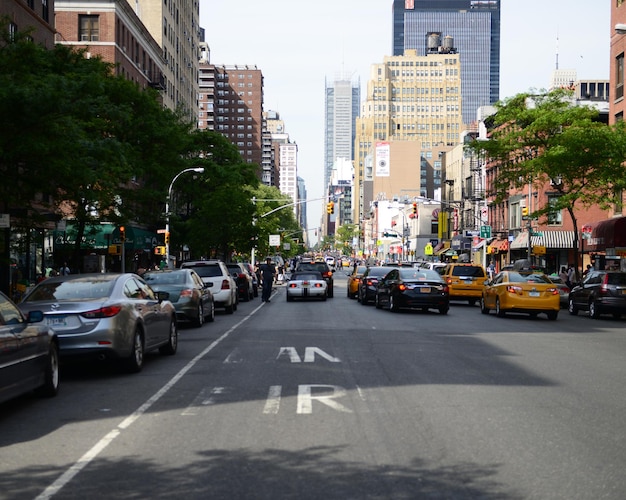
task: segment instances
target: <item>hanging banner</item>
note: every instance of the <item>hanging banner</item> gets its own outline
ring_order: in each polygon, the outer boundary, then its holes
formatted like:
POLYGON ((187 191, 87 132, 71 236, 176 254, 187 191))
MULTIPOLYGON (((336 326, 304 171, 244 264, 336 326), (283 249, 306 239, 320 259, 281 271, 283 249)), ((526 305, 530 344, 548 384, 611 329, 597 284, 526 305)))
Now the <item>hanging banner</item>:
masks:
POLYGON ((390 152, 390 146, 388 142, 376 142, 376 163, 375 176, 380 177, 390 177, 390 166, 389 162, 390 152))

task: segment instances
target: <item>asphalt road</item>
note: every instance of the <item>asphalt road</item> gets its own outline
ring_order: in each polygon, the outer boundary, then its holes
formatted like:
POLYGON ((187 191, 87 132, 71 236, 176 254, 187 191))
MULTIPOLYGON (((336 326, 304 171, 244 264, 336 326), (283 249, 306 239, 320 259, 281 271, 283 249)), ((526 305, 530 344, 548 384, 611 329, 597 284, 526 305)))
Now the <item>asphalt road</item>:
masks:
POLYGON ((181 328, 178 355, 171 357, 150 354, 143 372, 129 376, 108 365, 63 366, 61 393, 49 401, 30 395, 0 405, 0 499, 186 498, 203 499, 625 499, 626 490, 626 320, 575 318, 562 311, 557 321, 522 316, 501 318, 481 315, 478 307, 454 303, 449 314, 381 311, 346 298, 344 278, 339 270, 335 276, 335 297, 324 302, 286 302, 283 287, 278 287, 270 303, 244 302, 232 316, 219 312, 215 321, 200 328, 181 328))

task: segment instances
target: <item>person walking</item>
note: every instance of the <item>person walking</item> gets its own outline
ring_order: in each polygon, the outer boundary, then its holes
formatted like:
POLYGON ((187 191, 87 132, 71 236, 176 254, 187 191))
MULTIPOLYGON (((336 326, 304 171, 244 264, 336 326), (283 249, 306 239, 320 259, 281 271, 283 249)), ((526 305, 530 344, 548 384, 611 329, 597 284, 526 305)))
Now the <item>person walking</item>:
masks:
POLYGON ((260 270, 262 278, 262 302, 270 302, 270 298, 275 275, 276 275, 276 270, 275 266, 271 263, 271 258, 267 258, 265 263, 260 266, 260 270))
POLYGON ((67 264, 67 262, 64 262, 64 263, 60 270, 60 274, 63 275, 69 275, 70 273, 70 269, 67 264))

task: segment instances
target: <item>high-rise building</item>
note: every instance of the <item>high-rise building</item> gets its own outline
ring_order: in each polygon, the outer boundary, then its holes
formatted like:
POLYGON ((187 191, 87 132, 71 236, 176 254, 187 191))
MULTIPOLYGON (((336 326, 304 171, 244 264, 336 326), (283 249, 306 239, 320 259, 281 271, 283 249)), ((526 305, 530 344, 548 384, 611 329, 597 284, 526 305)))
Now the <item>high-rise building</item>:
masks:
POLYGON ((386 56, 383 63, 372 65, 365 98, 356 126, 357 136, 355 141, 354 222, 360 221, 366 214, 372 201, 382 197, 387 199, 418 196, 432 198, 441 190, 442 155, 458 144, 463 129, 460 55, 453 50, 453 40, 446 38, 445 44, 435 48, 425 56, 418 55, 416 50, 408 50, 401 56, 386 56))
POLYGON ((325 130, 324 153, 324 190, 328 187, 334 163, 339 159, 348 160, 353 160, 355 132, 355 120, 359 113, 360 101, 360 84, 358 78, 352 79, 346 76, 337 76, 333 82, 326 81, 325 94, 325 130))
MULTIPOLYGON (((163 102, 166 107, 173 110, 182 110, 189 119, 195 121, 198 114, 198 69, 199 43, 202 36, 202 31, 199 25, 199 0, 174 1, 152 0, 127 0, 128 4, 134 9, 137 15, 161 48, 165 64, 163 69, 164 83, 163 102)), ((127 51, 133 51, 134 47, 128 46, 127 51)))
POLYGON ((499 100, 500 60, 500 0, 393 0, 393 55, 402 55, 406 49, 416 49, 419 55, 425 55, 428 49, 429 34, 433 33, 452 36, 461 58, 461 70, 463 106, 463 120, 466 125, 476 120, 476 114, 479 107, 495 103, 499 100))

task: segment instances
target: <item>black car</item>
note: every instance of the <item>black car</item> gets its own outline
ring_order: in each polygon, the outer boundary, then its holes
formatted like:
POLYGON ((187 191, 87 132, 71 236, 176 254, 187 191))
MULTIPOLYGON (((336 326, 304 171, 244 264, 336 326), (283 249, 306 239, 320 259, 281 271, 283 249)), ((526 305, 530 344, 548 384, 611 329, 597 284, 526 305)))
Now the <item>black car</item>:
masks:
POLYGON ((334 284, 333 276, 333 272, 329 266, 325 261, 316 261, 314 262, 299 262, 296 266, 295 272, 304 271, 315 271, 320 273, 327 284, 327 297, 332 298, 334 294, 333 286, 334 284))
POLYGON ((375 299, 376 308, 387 308, 393 312, 405 308, 413 309, 418 308, 425 311, 431 308, 436 309, 442 314, 447 314, 449 309, 449 290, 445 281, 436 271, 414 268, 398 268, 388 272, 378 283, 375 299))
POLYGON ((214 299, 209 287, 204 283, 200 277, 194 270, 188 268, 146 272, 143 276, 144 280, 149 284, 154 291, 170 293, 168 300, 174 305, 178 321, 192 322, 196 327, 201 327, 205 321, 214 322, 215 314, 214 299))
POLYGON ((58 390, 59 382, 59 349, 57 336, 50 327, 43 323, 44 315, 42 311, 30 311, 26 317, 9 298, 0 292, 0 403, 36 389, 42 396, 55 396, 58 390))
POLYGON ((248 301, 254 298, 254 294, 253 279, 250 273, 242 263, 226 263, 226 267, 236 281, 238 294, 239 298, 244 301, 248 301))
POLYGON ((571 315, 577 315, 579 310, 588 311, 590 317, 597 319, 603 314, 612 314, 615 319, 626 313, 626 272, 620 271, 593 270, 588 273, 583 282, 573 287, 569 294, 568 301, 568 310, 571 315))
POLYGON ((371 266, 362 275, 357 294, 357 300, 363 305, 367 305, 370 301, 374 301, 375 299, 379 280, 385 276, 390 271, 399 268, 391 266, 371 266))

